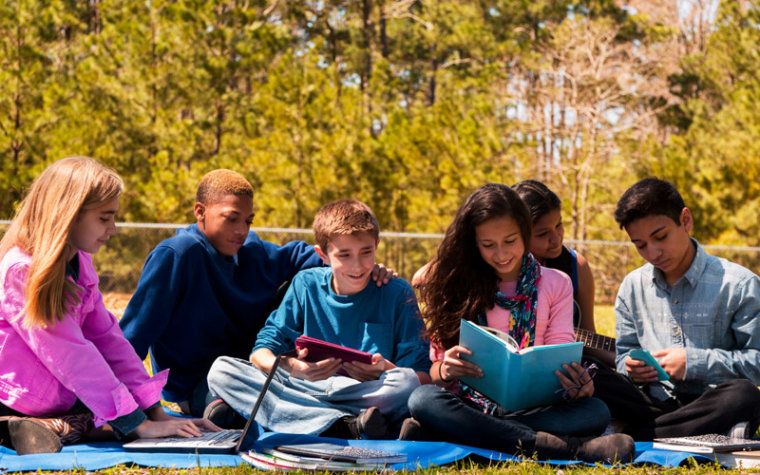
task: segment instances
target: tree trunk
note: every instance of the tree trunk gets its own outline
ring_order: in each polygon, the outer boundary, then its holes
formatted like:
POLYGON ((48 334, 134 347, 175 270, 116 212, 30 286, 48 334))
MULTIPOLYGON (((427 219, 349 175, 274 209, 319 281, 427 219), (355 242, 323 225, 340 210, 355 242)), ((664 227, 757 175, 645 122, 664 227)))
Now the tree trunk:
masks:
MULTIPOLYGON (((362 33, 365 51, 364 60, 364 66, 360 76, 361 80, 360 86, 364 96, 366 114, 371 117, 372 109, 372 103, 370 89, 370 83, 372 72, 372 38, 373 34, 372 30, 371 13, 372 5, 370 0, 363 0, 362 5, 362 33)), ((372 125, 370 122, 370 133, 373 133, 372 125)))

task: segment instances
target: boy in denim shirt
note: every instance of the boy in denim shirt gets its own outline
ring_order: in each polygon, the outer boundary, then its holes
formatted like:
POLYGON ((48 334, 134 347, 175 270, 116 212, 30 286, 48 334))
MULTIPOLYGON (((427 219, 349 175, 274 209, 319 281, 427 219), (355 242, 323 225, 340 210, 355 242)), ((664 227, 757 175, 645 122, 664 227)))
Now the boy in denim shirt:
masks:
POLYGON ((217 359, 208 375, 209 388, 241 415, 249 414, 277 355, 294 349, 295 339, 302 334, 373 354, 372 363, 346 362, 331 358, 315 362, 305 362, 306 350, 282 360, 256 418, 265 428, 279 432, 315 434, 345 438, 383 438, 389 435, 388 424, 395 431, 408 412, 407 401, 409 394, 422 383, 429 382, 428 344, 421 339, 423 326, 414 293, 407 282, 395 278, 383 287, 369 285, 379 238, 379 227, 372 211, 364 204, 355 200, 340 200, 324 206, 317 214, 314 221, 316 251, 328 267, 303 270, 296 275, 279 308, 273 312, 260 332, 249 361, 227 357, 217 359), (335 375, 342 368, 349 376, 335 375))
POLYGON ((614 418, 626 424, 624 430, 638 440, 715 433, 751 437, 757 429, 760 417, 760 317, 760 278, 747 269, 727 260, 708 255, 699 243, 688 235, 693 225, 692 214, 673 185, 663 180, 648 178, 640 181, 626 191, 617 204, 615 219, 628 234, 640 254, 648 263, 627 275, 620 287, 615 304, 617 344, 617 374, 606 375, 600 372, 595 380, 596 395, 607 403, 614 418), (630 351, 639 348, 649 351, 671 378, 659 383, 656 370, 642 361, 630 357, 630 351))

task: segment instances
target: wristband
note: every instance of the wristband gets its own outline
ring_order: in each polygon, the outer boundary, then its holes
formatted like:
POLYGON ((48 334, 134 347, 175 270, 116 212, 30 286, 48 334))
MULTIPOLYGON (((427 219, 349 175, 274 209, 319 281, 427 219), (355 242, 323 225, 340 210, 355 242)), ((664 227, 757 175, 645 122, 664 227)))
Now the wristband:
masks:
POLYGON ((443 362, 441 362, 438 368, 439 378, 442 382, 447 384, 453 382, 455 378, 449 379, 451 380, 446 380, 442 375, 442 370, 441 370, 443 362))

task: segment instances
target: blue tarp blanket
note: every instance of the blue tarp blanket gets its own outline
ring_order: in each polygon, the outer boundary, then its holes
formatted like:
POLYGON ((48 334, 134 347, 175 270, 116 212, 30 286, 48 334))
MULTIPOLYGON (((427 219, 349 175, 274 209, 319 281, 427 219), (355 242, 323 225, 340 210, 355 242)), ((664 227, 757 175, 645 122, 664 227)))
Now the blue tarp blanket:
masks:
MULTIPOLYGON (((88 471, 103 469, 120 465, 135 465, 151 467, 185 468, 233 466, 245 463, 239 455, 214 455, 125 452, 119 443, 113 442, 67 445, 60 453, 17 456, 12 450, 0 446, 0 471, 7 472, 39 470, 67 470, 80 469, 88 471)), ((514 457, 503 453, 444 442, 416 442, 326 439, 313 436, 276 433, 267 432, 260 435, 253 445, 254 450, 284 444, 329 441, 359 447, 403 453, 407 455, 407 463, 393 465, 392 468, 409 470, 451 463, 474 455, 483 459, 497 461, 519 460, 514 457)), ((705 456, 652 449, 652 442, 636 442, 637 456, 634 463, 646 463, 669 467, 677 466, 692 456, 698 461, 710 461, 705 456)), ((583 462, 560 460, 552 460, 547 463, 559 465, 579 464, 583 462)))

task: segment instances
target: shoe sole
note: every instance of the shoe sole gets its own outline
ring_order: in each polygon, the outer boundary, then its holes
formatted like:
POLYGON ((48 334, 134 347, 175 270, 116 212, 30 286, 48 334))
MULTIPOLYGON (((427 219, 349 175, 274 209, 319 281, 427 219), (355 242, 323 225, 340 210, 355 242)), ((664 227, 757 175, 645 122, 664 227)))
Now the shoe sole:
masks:
POLYGON ((209 419, 211 422, 224 429, 243 429, 247 421, 248 420, 233 410, 228 404, 221 400, 217 404, 211 403, 204 411, 203 418, 209 419))
POLYGON ((42 453, 56 453, 61 451, 62 445, 58 436, 45 426, 31 420, 11 420, 8 424, 8 429, 11 442, 18 455, 42 453))

